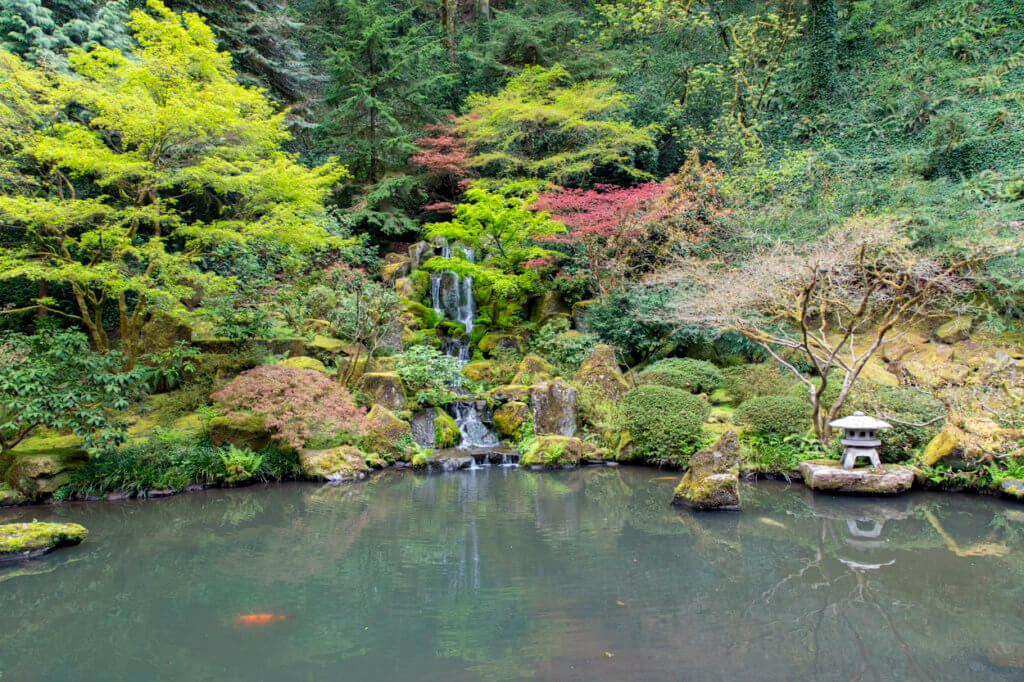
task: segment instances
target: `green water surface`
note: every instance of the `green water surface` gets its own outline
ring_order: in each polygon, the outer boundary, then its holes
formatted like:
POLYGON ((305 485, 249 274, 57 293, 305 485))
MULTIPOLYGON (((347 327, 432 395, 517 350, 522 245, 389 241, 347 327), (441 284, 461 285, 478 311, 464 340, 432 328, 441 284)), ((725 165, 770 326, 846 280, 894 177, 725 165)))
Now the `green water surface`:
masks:
POLYGON ((1 510, 0 521, 77 520, 92 531, 85 544, 0 571, 0 681, 75 680, 370 680, 1024 679, 1024 506, 966 495, 915 494, 893 499, 839 498, 811 494, 803 485, 765 482, 743 485, 743 513, 693 514, 668 506, 676 478, 654 470, 597 468, 545 474, 497 467, 432 477, 396 472, 341 487, 297 483, 191 494, 155 501, 84 503, 1 510), (286 616, 263 625, 240 625, 236 618, 253 612, 286 616))

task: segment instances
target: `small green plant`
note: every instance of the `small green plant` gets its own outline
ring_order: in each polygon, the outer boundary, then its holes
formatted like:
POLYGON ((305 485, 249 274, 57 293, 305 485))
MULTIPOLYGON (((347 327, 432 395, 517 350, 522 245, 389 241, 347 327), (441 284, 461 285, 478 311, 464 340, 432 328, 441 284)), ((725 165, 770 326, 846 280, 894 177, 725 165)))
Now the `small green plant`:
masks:
POLYGON ((230 445, 219 454, 224 470, 224 481, 228 483, 238 483, 252 479, 260 472, 263 462, 263 456, 247 448, 240 448, 230 445))
POLYGON ((532 341, 533 350, 553 364, 562 376, 571 376, 597 343, 598 339, 595 335, 571 330, 569 321, 564 318, 556 318, 543 325, 532 341))
POLYGON ((159 392, 170 391, 179 387, 193 376, 198 366, 197 359, 202 353, 186 341, 179 341, 169 348, 142 356, 139 368, 144 380, 149 386, 152 391, 159 392))
POLYGON ((406 388, 414 392, 414 399, 422 405, 443 405, 451 401, 453 397, 449 387, 460 382, 462 378, 461 369, 457 358, 446 354, 429 345, 417 345, 409 348, 398 357, 395 371, 401 378, 406 388))
POLYGON ((769 434, 760 434, 752 433, 743 435, 744 451, 744 468, 763 474, 777 474, 785 476, 797 469, 802 461, 812 459, 829 458, 829 454, 816 439, 797 434, 782 435, 777 433, 769 434))

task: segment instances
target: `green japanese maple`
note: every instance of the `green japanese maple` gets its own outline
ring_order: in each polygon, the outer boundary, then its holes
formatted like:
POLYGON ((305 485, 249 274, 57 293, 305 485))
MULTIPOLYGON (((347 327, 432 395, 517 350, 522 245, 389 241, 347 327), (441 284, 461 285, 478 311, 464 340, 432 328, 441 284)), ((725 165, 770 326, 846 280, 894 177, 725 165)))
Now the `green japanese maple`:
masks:
MULTIPOLYGON (((148 11, 132 11, 130 27, 138 46, 128 55, 101 46, 69 53, 70 74, 46 73, 29 67, 8 53, 0 53, 0 107, 28 113, 0 122, 0 139, 11 151, 17 166, 33 182, 0 195, 0 219, 20 232, 0 248, 0 277, 68 285, 77 307, 73 317, 85 327, 98 351, 113 347, 103 315, 109 302, 118 309, 120 342, 128 367, 139 354, 141 329, 157 309, 181 320, 188 315, 184 301, 228 285, 229 281, 197 268, 197 259, 217 244, 261 239, 301 251, 331 245, 323 203, 326 193, 347 171, 333 161, 308 169, 281 148, 288 138, 283 119, 261 90, 239 84, 227 54, 218 52, 211 30, 194 14, 175 15, 158 0, 148 0, 148 11)), ((42 309, 66 315, 43 295, 35 304, 42 309)))
POLYGON ((564 231, 564 225, 549 218, 546 212, 530 210, 527 206, 534 197, 522 198, 491 191, 475 185, 465 192, 465 201, 457 206, 453 221, 428 224, 425 228, 428 236, 442 236, 450 243, 457 243, 472 249, 476 257, 471 259, 462 249, 454 249, 451 257, 435 257, 427 261, 423 267, 433 270, 451 270, 462 276, 469 276, 492 287, 494 292, 505 299, 532 288, 537 280, 536 272, 530 267, 558 254, 540 246, 536 240, 564 231))

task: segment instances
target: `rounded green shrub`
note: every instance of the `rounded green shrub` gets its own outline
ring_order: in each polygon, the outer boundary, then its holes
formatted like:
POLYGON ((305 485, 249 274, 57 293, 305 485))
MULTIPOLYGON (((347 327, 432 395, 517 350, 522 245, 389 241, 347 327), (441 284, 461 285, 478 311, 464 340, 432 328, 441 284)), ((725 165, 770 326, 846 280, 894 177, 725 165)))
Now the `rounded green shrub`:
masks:
POLYGON ((944 404, 930 394, 910 386, 889 386, 861 380, 857 385, 857 393, 843 405, 842 414, 847 415, 859 410, 889 422, 893 428, 881 431, 879 435, 882 445, 877 449, 883 462, 896 463, 910 460, 914 452, 925 447, 942 428, 946 411, 944 404))
POLYGON ((780 434, 785 435, 805 432, 810 425, 810 406, 807 400, 784 395, 768 395, 748 399, 738 406, 734 415, 736 422, 750 427, 751 431, 764 434, 780 434))
POLYGON ((710 411, 710 406, 705 399, 678 388, 652 384, 640 386, 626 393, 621 402, 625 422, 637 452, 645 460, 657 463, 685 464, 700 443, 702 432, 702 426, 710 411))
POLYGON ((653 384, 671 387, 694 393, 709 393, 719 387, 722 383, 723 378, 721 372, 714 365, 707 361, 690 358, 667 358, 654 363, 638 375, 637 379, 640 384, 653 384))
POLYGON ((788 393, 788 389, 794 386, 805 387, 791 374, 787 374, 772 363, 760 363, 756 364, 747 364, 723 369, 721 373, 723 378, 722 387, 737 404, 742 403, 751 398, 788 393))

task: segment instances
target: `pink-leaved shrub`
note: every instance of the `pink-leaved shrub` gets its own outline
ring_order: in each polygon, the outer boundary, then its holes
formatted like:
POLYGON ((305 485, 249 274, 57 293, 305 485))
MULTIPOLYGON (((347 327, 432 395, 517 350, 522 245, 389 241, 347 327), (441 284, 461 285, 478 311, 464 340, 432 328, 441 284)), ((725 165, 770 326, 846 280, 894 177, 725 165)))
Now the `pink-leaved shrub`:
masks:
POLYGON ((366 414, 365 409, 356 406, 350 393, 341 384, 330 379, 318 371, 281 365, 263 365, 242 373, 211 396, 222 408, 227 416, 255 415, 261 417, 273 438, 298 449, 315 438, 336 436, 344 432, 355 434, 363 429, 366 414))

